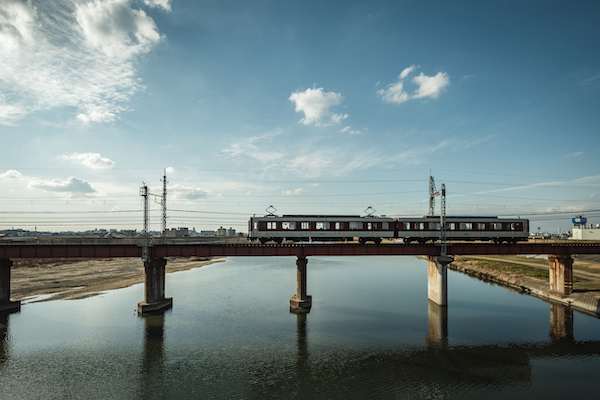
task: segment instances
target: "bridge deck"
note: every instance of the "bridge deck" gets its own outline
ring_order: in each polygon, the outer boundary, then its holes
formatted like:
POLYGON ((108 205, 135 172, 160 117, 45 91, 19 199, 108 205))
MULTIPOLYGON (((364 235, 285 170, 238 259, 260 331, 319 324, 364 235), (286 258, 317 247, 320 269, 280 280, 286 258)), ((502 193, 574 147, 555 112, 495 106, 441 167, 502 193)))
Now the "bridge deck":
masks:
MULTIPOLYGON (((412 255, 435 256, 440 255, 440 246, 436 244, 416 245, 395 244, 367 245, 338 243, 318 244, 247 244, 205 243, 203 244, 178 244, 154 245, 149 248, 149 255, 153 257, 177 257, 244 256, 363 256, 386 255, 412 255)), ((54 244, 11 243, 0 245, 0 259, 19 258, 97 258, 142 257, 142 246, 135 244, 54 244)), ((508 245, 500 245, 485 243, 450 243, 447 248, 448 255, 497 255, 542 254, 568 255, 575 254, 600 254, 600 241, 590 243, 527 243, 508 245)))

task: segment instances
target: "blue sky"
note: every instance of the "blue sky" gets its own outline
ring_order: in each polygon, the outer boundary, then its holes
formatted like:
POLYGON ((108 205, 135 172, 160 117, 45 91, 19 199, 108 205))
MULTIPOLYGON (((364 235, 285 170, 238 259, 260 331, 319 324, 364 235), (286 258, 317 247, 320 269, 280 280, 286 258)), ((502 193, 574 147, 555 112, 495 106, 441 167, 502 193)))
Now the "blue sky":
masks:
MULTIPOLYGON (((437 185, 446 184, 448 214, 522 216, 545 231, 571 230, 571 217, 584 213, 592 224, 600 222, 600 112, 599 2, 529 1, 317 1, 49 0, 43 1, 3 0, 0 4, 0 134, 3 142, 0 165, 0 228, 46 229, 142 228, 140 187, 144 181, 158 195, 164 168, 168 174, 169 227, 185 226, 202 230, 230 227, 246 231, 248 217, 274 205, 280 214, 363 214, 368 205, 389 216, 422 216, 428 212, 428 178, 431 170, 437 185)), ((160 228, 160 212, 151 212, 152 229, 160 228)))

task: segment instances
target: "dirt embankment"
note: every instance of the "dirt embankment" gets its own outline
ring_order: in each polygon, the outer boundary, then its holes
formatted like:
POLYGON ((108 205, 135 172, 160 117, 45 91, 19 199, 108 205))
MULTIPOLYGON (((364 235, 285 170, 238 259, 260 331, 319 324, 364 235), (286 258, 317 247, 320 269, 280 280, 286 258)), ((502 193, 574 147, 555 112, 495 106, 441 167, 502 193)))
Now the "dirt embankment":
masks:
MULTIPOLYGON (((14 259, 11 274, 11 298, 18 300, 25 300, 33 296, 46 295, 52 295, 37 301, 45 301, 61 299, 79 299, 93 296, 105 291, 127 287, 144 281, 144 267, 141 258, 115 258, 113 259, 14 259)), ((167 273, 197 268, 213 263, 225 261, 223 257, 209 259, 192 258, 178 259, 168 259, 166 269, 167 273)))
POLYGON ((454 262, 450 264, 449 268, 455 270, 484 281, 491 282, 546 299, 552 300, 600 315, 600 265, 595 257, 574 257, 573 272, 573 293, 568 296, 563 296, 550 292, 549 281, 549 262, 543 258, 531 258, 512 256, 456 256, 454 262))

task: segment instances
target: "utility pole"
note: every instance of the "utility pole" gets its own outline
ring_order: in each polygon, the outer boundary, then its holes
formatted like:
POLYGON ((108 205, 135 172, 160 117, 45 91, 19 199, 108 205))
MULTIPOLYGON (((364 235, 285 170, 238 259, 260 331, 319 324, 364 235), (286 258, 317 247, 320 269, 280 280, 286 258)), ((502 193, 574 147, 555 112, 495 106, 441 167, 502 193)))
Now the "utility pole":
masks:
POLYGON ((435 197, 439 195, 441 198, 440 232, 441 250, 441 256, 445 257, 447 252, 446 231, 446 197, 445 184, 441 184, 441 189, 438 191, 435 190, 435 184, 434 179, 430 174, 429 181, 429 216, 434 216, 435 201, 435 197))
POLYGON ((435 197, 436 189, 434 179, 430 171, 429 182, 429 211, 428 215, 431 216, 435 215, 434 214, 435 202, 435 197))
POLYGON ((161 203, 162 207, 162 243, 166 245, 167 231, 167 185, 166 168, 164 171, 164 175, 162 180, 163 184, 163 191, 161 203))
POLYGON ((148 230, 149 212, 148 201, 148 188, 143 181, 144 186, 140 188, 140 194, 143 198, 144 204, 144 242, 142 260, 149 260, 148 249, 148 239, 149 235, 148 230))

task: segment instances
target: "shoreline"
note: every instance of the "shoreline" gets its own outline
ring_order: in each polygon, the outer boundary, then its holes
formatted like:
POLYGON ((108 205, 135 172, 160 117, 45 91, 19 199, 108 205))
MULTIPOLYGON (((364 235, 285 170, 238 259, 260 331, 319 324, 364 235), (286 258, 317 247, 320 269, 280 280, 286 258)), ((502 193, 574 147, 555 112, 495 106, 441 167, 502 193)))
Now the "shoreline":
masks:
MULTIPOLYGON (((98 295, 110 290, 120 289, 144 282, 145 278, 143 263, 140 258, 129 258, 66 260, 54 260, 30 264, 17 261, 11 270, 11 298, 15 300, 21 300, 23 304, 60 300, 82 299, 98 295)), ((165 270, 167 274, 201 267, 225 261, 226 257, 215 257, 211 259, 200 259, 196 257, 189 258, 176 258, 168 259, 165 270)))
POLYGON ((495 270, 479 266, 463 261, 455 261, 448 265, 449 269, 462 273, 482 281, 496 284, 518 292, 534 296, 546 301, 561 304, 572 308, 580 312, 600 318, 600 298, 595 296, 576 292, 570 295, 565 296, 549 291, 549 283, 539 279, 527 277, 495 270))

